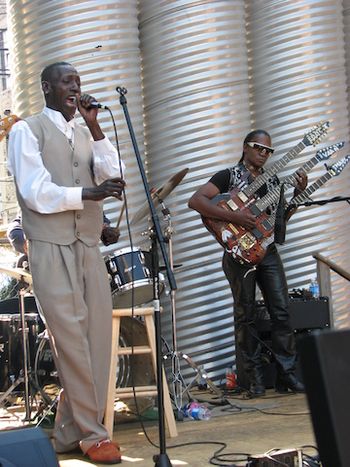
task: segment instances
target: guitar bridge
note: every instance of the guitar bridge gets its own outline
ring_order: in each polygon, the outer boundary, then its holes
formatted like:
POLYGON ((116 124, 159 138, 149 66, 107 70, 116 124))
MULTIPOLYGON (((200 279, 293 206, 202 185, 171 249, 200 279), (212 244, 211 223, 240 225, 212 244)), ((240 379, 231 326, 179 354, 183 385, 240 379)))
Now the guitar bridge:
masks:
POLYGON ((242 236, 239 242, 242 249, 247 251, 253 247, 255 243, 255 237, 249 232, 246 233, 246 234, 242 236))

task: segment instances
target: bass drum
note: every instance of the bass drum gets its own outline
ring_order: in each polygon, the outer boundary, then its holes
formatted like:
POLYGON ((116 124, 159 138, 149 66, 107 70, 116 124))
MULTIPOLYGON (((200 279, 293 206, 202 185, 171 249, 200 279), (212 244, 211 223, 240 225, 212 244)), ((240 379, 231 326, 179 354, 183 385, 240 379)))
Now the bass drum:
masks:
MULTIPOLYGON (((35 380, 44 401, 50 405, 58 395, 61 388, 58 375, 55 366, 47 332, 46 331, 39 336, 34 370, 35 380)), ((150 355, 138 355, 124 355, 120 356, 116 378, 116 387, 128 387, 133 385, 138 386, 147 386, 155 383, 153 367, 150 355)), ((123 347, 129 347, 132 345, 147 345, 148 341, 147 336, 146 329, 143 323, 138 318, 122 317, 121 322, 119 345, 123 347)))
MULTIPOLYGON (((22 319, 20 314, 0 314, 0 391, 4 393, 19 376, 24 367, 24 360, 22 326, 22 319)), ((36 349, 36 342, 39 329, 39 323, 40 319, 38 314, 34 313, 24 313, 24 319, 26 331, 26 346, 27 354, 30 359, 31 368, 33 366, 34 356, 36 349)), ((20 391, 24 387, 20 385, 20 391)))

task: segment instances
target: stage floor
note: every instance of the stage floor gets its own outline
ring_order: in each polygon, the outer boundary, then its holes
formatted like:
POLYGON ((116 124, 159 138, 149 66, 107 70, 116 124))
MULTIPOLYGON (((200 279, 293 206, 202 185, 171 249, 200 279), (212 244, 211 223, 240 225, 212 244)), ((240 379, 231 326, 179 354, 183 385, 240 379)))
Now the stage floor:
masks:
MULTIPOLYGON (((211 420, 194 421, 187 418, 176 422, 178 436, 173 438, 166 437, 166 455, 173 466, 203 467, 207 465, 229 465, 245 466, 249 455, 258 455, 274 449, 301 449, 303 453, 313 456, 318 452, 312 446, 316 446, 306 395, 296 394, 279 395, 270 388, 264 398, 246 399, 243 395, 230 393, 224 394, 224 399, 219 400, 211 393, 204 391, 193 391, 192 396, 200 402, 205 402, 211 409, 211 420), (220 453, 223 457, 211 464, 209 460, 221 447, 223 443, 227 445, 220 453)), ((159 431, 157 419, 143 421, 147 436, 144 433, 140 422, 135 415, 116 412, 114 432, 114 440, 120 444, 123 458, 122 465, 129 466, 152 467, 156 466, 153 456, 159 453, 159 431)), ((0 431, 29 424, 24 422, 24 407, 12 405, 6 410, 0 408, 0 431)), ((87 467, 92 465, 99 466, 86 460, 81 454, 58 455, 60 467, 87 467)), ((140 406, 145 416, 156 418, 157 412, 153 409, 144 410, 146 406, 141 400, 140 406)), ((42 426, 49 437, 52 430, 42 423, 42 426)))
MULTIPOLYGON (((166 438, 166 455, 173 466, 181 466, 202 467, 210 464, 209 460, 224 442, 226 446, 221 453, 221 459, 215 461, 214 465, 229 465, 246 466, 247 455, 258 455, 274 449, 301 449, 303 453, 313 456, 318 452, 309 446, 316 446, 306 396, 301 394, 280 395, 269 389, 265 397, 245 400, 244 395, 228 393, 223 396, 229 404, 224 405, 210 393, 205 391, 193 391, 192 396, 201 401, 207 401, 212 413, 210 420, 204 421, 197 421, 186 419, 177 422, 178 437, 166 438)), ((147 420, 143 422, 147 437, 144 433, 141 425, 136 416, 116 413, 114 438, 121 446, 124 466, 155 467, 154 455, 159 454, 159 432, 157 420, 147 420)), ((95 464, 87 461, 82 455, 76 454, 58 456, 60 467, 87 467, 95 464)), ((19 423, 10 419, 10 414, 2 409, 0 416, 0 428, 5 429, 19 423)), ((155 415, 155 410, 144 411, 144 415, 155 415)), ((46 433, 50 436, 51 430, 45 427, 46 433)))

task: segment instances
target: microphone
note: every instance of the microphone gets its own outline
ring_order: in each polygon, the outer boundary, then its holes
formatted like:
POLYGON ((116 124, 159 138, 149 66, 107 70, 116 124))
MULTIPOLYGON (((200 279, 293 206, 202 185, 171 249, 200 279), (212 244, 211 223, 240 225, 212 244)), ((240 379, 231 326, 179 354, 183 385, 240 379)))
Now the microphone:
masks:
POLYGON ((91 103, 90 101, 89 108, 109 109, 108 108, 108 107, 99 103, 98 101, 94 100, 91 103))
POLYGON ((96 101, 92 101, 90 104, 90 108, 96 108, 103 109, 107 109, 107 106, 103 105, 96 101))

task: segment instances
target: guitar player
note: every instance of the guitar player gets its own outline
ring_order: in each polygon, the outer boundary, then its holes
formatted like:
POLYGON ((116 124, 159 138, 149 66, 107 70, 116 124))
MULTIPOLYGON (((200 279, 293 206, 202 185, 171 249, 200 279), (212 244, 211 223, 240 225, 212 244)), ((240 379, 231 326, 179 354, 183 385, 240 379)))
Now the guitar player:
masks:
MULTIPOLYGON (((294 335, 291 327, 288 306, 288 289, 284 269, 274 241, 274 232, 266 241, 266 253, 258 264, 250 264, 235 256, 235 252, 225 250, 222 263, 224 272, 229 282, 234 300, 234 317, 236 346, 240 348, 244 369, 249 381, 249 397, 257 397, 265 395, 261 357, 261 344, 258 338, 255 322, 256 316, 255 297, 257 284, 261 291, 271 320, 272 348, 276 365, 276 377, 275 388, 278 393, 295 392, 304 392, 304 385, 295 377, 296 355, 294 335)), ((257 223, 256 217, 247 209, 225 209, 211 200, 221 193, 228 193, 251 182, 264 172, 264 165, 273 152, 271 137, 266 131, 260 129, 250 132, 244 139, 242 156, 237 165, 218 172, 205 184, 198 189, 189 200, 188 206, 200 213, 202 217, 209 218, 244 227, 249 232, 253 231, 257 223)), ((255 194, 258 199, 280 184, 278 177, 274 174, 255 194)), ((301 171, 296 177, 295 196, 307 187, 307 175, 301 171)), ((269 207, 273 216, 277 212, 278 202, 269 207)))

